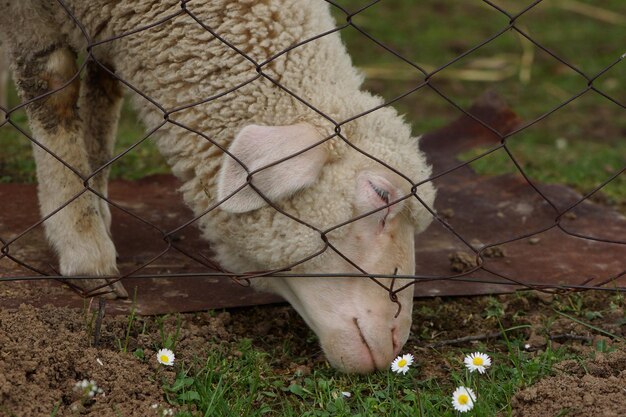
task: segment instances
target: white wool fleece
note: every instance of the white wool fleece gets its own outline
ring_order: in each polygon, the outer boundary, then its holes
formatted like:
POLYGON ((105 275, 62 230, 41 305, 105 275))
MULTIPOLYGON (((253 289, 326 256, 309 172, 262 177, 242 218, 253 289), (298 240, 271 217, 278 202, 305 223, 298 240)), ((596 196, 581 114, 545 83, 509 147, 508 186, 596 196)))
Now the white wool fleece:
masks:
MULTIPOLYGON (((251 124, 281 126, 303 122, 311 124, 323 138, 334 133, 335 125, 256 72, 256 65, 291 46, 335 27, 328 4, 323 0, 189 1, 185 6, 199 21, 249 57, 254 63, 223 43, 185 12, 159 25, 92 48, 94 56, 114 70, 116 75, 168 111, 218 95, 257 77, 243 87, 208 102, 171 113, 169 120, 202 133, 204 137, 169 122, 154 134, 159 148, 184 184, 181 190, 186 201, 197 215, 216 203, 216 183, 224 155, 220 147, 213 145, 207 137, 226 149, 240 129, 251 124)), ((362 77, 354 66, 337 32, 290 50, 261 68, 263 73, 335 121, 340 122, 381 104, 382 99, 360 90, 362 77)), ((247 213, 232 214, 216 208, 197 222, 217 253, 218 260, 232 269, 249 270, 281 267, 315 253, 324 246, 320 234, 267 206, 247 213)), ((337 137, 323 144, 329 156, 317 182, 277 205, 321 231, 354 217, 354 181, 359 171, 386 169, 337 137)), ((429 177, 430 170, 408 126, 392 108, 385 107, 341 126, 341 132, 355 147, 380 159, 416 182, 429 177)), ((158 21, 181 10, 180 1, 142 0, 122 2, 107 0, 84 1, 66 0, 68 6, 95 41, 117 36, 158 21)), ((49 8, 76 50, 84 50, 86 44, 81 34, 56 1, 50 1, 49 8)), ((150 129, 163 122, 163 111, 138 94, 133 94, 133 100, 146 127, 150 129)), ((432 216, 412 197, 402 213, 412 217, 418 231, 425 229, 432 216)), ((431 206, 435 190, 428 182, 417 189, 420 197, 431 206)), ((330 233, 329 239, 340 239, 347 226, 330 233)), ((410 193, 410 182, 402 180, 404 193, 410 193)))

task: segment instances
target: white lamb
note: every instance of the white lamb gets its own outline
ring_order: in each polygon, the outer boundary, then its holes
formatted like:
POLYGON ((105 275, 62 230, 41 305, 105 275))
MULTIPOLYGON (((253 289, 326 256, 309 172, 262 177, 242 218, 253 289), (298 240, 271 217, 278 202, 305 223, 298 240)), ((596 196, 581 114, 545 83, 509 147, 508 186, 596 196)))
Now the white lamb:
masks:
MULTIPOLYGON (((153 103, 170 112, 168 121, 154 134, 158 147, 184 185, 181 190, 187 203, 198 215, 222 201, 220 205, 197 221, 220 263, 230 270, 243 272, 282 268, 319 254, 291 268, 290 273, 359 273, 354 265, 371 274, 414 274, 414 235, 428 225, 432 216, 411 193, 412 184, 428 178, 431 172, 408 125, 388 106, 339 126, 342 137, 331 137, 337 126, 293 96, 290 91, 338 123, 383 104, 382 99, 360 90, 362 80, 336 32, 295 48, 260 66, 264 61, 294 45, 335 27, 327 3, 320 0, 160 1, 3 0, 0 4, 0 36, 7 39, 17 85, 23 101, 63 88, 30 104, 27 109, 33 136, 84 176, 83 180, 40 147, 35 145, 40 204, 44 216, 73 201, 45 222, 47 236, 58 254, 61 274, 116 275, 116 251, 109 234, 111 217, 108 204, 90 191, 81 194, 84 179, 111 158, 122 95, 121 85, 109 71, 152 100, 133 93, 133 101, 148 130, 164 122, 164 112, 153 103), (93 42, 127 34, 114 41, 95 46, 83 72, 78 78, 77 52, 85 53, 88 41, 61 4, 65 4, 93 42), (402 177, 361 152, 368 153, 406 175, 402 177), (135 33, 130 32, 177 13, 175 17, 135 33), (251 182, 263 197, 246 184, 248 174, 235 157, 253 174, 251 182), (269 205, 268 200, 285 211, 283 215, 269 205), (184 106, 215 96, 201 105, 184 106), (373 211, 370 215, 350 223, 353 218, 373 211), (307 149, 292 158, 271 164, 307 149)), ((342 278, 265 278, 252 280, 256 287, 278 293, 292 304, 319 337, 330 364, 344 371, 363 372, 386 368, 408 339, 411 321, 412 286, 397 294, 403 309, 391 302, 388 291, 368 278, 346 277, 342 278)), ((107 195, 106 168, 88 182, 100 194, 107 195)), ((430 206, 435 194, 430 182, 417 187, 417 195, 430 206)), ((119 281, 112 286, 117 295, 127 296, 119 281)), ((107 283, 94 277, 89 288, 107 283)), ((387 287, 392 283, 389 278, 378 280, 387 287)))

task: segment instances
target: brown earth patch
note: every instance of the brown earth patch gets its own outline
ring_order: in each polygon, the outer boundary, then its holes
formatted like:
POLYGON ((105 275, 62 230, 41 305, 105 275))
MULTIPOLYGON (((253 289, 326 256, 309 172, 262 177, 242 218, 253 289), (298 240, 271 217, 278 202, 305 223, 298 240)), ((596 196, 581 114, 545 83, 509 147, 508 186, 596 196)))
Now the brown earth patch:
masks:
POLYGON ((626 415, 626 351, 620 350, 605 355, 600 353, 595 360, 588 361, 582 364, 572 360, 566 361, 556 366, 557 374, 552 377, 545 378, 533 386, 517 393, 513 399, 512 404, 514 410, 513 417, 561 416, 576 417, 620 417, 626 415))
POLYGON ((57 415, 64 416, 82 415, 101 416, 120 414, 126 416, 144 416, 156 415, 150 405, 162 403, 160 386, 154 380, 154 368, 139 362, 129 354, 124 354, 108 349, 100 349, 89 346, 89 338, 80 311, 50 307, 38 308, 24 305, 14 312, 1 311, 0 319, 0 415, 23 417, 49 416, 58 408, 57 415), (86 398, 84 402, 75 394, 74 385, 84 379, 93 380, 104 391, 90 400, 86 398))

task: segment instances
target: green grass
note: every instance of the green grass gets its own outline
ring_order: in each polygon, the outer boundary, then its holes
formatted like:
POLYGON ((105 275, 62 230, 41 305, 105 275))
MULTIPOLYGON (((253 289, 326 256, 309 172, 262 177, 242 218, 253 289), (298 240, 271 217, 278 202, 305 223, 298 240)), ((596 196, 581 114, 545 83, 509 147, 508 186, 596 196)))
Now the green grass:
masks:
MULTIPOLYGON (((288 375, 274 373, 271 364, 273 355, 255 349, 250 340, 243 339, 236 349, 236 357, 230 350, 212 349, 204 361, 180 365, 175 382, 164 385, 167 401, 179 410, 178 416, 320 416, 373 416, 377 415, 400 416, 457 416, 451 405, 451 394, 456 387, 461 385, 472 387, 479 397, 472 414, 478 417, 510 412, 510 401, 513 394, 522 387, 528 386, 550 373, 553 364, 572 356, 564 349, 547 349, 538 355, 524 352, 520 340, 507 341, 508 349, 505 353, 493 353, 494 365, 486 375, 469 374, 462 365, 463 354, 471 352, 460 350, 440 365, 452 367, 449 380, 421 377, 419 367, 412 368, 405 376, 388 371, 364 376, 339 374, 330 369, 315 369, 309 376, 296 373, 288 375), (344 396, 344 392, 350 393, 350 397, 344 396)), ((420 362, 428 358, 417 358, 420 362)))
MULTIPOLYGON (((592 141, 570 141, 561 137, 555 138, 547 137, 539 132, 527 132, 519 135, 510 140, 508 148, 531 180, 537 183, 554 183, 570 185, 586 195, 624 167, 626 151, 626 141, 616 141, 612 146, 592 141)), ((500 149, 472 163, 472 168, 480 174, 491 175, 513 174, 520 175, 519 171, 504 149, 500 149)), ((626 175, 620 175, 601 190, 605 202, 618 205, 626 203, 626 175)), ((488 150, 490 148, 477 148, 460 155, 462 160, 469 160, 488 150)))
MULTIPOLYGON (((493 88, 509 100, 513 108, 525 119, 531 119, 546 112, 586 86, 586 80, 578 74, 511 30, 435 75, 434 79, 441 90, 463 106, 467 106, 486 88, 493 88)), ((448 63, 507 27, 509 19, 481 1, 463 2, 424 0, 417 7, 414 2, 404 0, 391 3, 383 1, 355 16, 352 21, 359 27, 409 60, 431 71, 448 63)), ((621 40, 626 33, 626 5, 620 0, 602 1, 603 8, 622 16, 621 23, 608 24, 602 20, 563 9, 558 1, 544 1, 516 21, 516 25, 543 46, 590 75, 594 75, 624 53, 621 40)), ((353 28, 345 28, 342 33, 357 66, 364 68, 371 78, 384 87, 376 89, 385 96, 392 97, 395 92, 404 91, 423 79, 422 74, 375 44, 353 28)), ((619 64, 596 81, 598 88, 623 100, 625 91, 624 78, 626 71, 623 64, 619 64)), ((445 114, 455 113, 445 101, 433 95, 417 93, 427 110, 433 105, 445 114)), ((498 1, 500 5, 511 12, 528 3, 516 1, 498 1)), ((370 1, 351 0, 338 2, 350 10, 357 9, 370 1)), ((606 101, 608 111, 619 111, 620 108, 606 101)), ((583 109, 592 104, 580 102, 583 109)), ((419 125, 421 119, 417 116, 413 121, 419 125)), ((624 122, 615 121, 623 128, 624 122)), ((335 14, 341 20, 342 13, 335 14)), ((583 114, 585 118, 593 115, 583 114)))

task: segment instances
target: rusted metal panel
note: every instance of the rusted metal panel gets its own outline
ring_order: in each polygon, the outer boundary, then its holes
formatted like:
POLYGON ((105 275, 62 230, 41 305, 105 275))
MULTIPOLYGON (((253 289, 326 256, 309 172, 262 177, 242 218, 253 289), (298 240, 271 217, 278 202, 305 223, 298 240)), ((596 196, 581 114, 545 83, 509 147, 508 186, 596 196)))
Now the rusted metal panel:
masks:
MULTIPOLYGON (((512 283, 519 283, 525 286, 552 287, 560 285, 581 286, 599 285, 608 278, 622 275, 622 279, 614 281, 612 285, 626 285, 626 279, 623 275, 626 271, 626 218, 615 210, 586 200, 576 206, 560 219, 559 227, 554 225, 559 213, 566 210, 582 198, 580 194, 565 186, 535 184, 538 190, 534 189, 521 174, 492 177, 480 177, 468 165, 449 172, 435 180, 438 191, 436 206, 441 217, 468 243, 470 248, 438 222, 417 238, 417 274, 445 276, 473 265, 463 265, 462 260, 473 261, 474 252, 486 246, 496 245, 485 250, 483 268, 511 279, 508 280, 481 269, 461 279, 494 281, 494 283, 477 282, 469 283, 447 280, 439 280, 416 284, 416 295, 460 295, 493 293, 513 290, 512 283)), ((476 146, 499 147, 501 138, 518 127, 521 121, 496 94, 487 93, 476 102, 468 112, 500 134, 499 135, 468 116, 463 116, 444 128, 423 137, 422 146, 432 163, 435 176, 462 164, 455 156, 476 146)))

